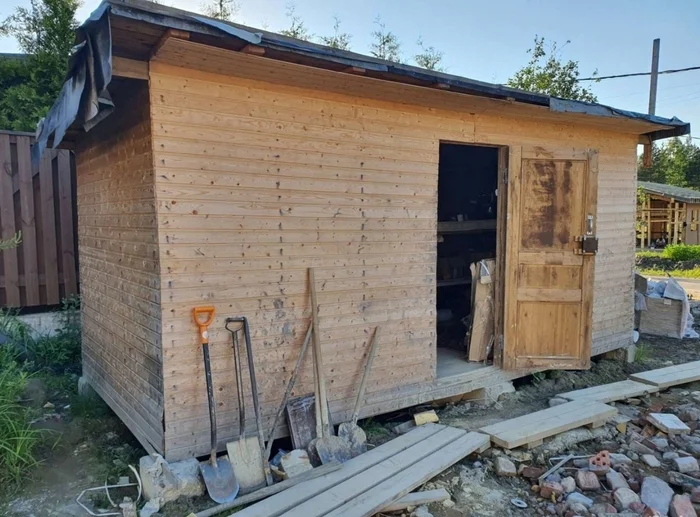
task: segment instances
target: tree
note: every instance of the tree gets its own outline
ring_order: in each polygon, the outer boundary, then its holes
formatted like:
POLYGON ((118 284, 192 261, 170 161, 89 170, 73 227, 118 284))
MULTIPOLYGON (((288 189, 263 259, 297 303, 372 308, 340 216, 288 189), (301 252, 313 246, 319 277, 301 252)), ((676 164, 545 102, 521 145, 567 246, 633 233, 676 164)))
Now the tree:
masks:
POLYGON ((375 57, 386 60, 396 62, 400 62, 401 58, 401 44, 396 35, 390 31, 387 31, 385 25, 378 16, 374 22, 378 28, 370 34, 374 40, 370 45, 370 53, 375 57))
POLYGON ((292 3, 287 5, 286 15, 290 20, 290 25, 288 29, 280 30, 279 32, 284 35, 290 37, 303 40, 309 40, 311 36, 308 31, 304 23, 299 16, 296 15, 296 6, 292 3))
POLYGON ((414 56, 414 60, 418 66, 430 70, 442 72, 445 70, 441 65, 443 57, 443 52, 439 51, 434 47, 425 45, 421 37, 418 37, 417 44, 422 51, 414 56))
POLYGON ((45 115, 60 91, 66 76, 68 60, 75 40, 75 30, 78 25, 74 15, 80 4, 79 0, 30 0, 29 8, 16 7, 15 11, 0 24, 0 35, 15 37, 22 51, 27 54, 25 59, 3 59, 0 65, 0 122, 8 129, 32 131, 41 117, 45 115))
POLYGON ((342 50, 349 50, 350 46, 351 34, 344 32, 340 32, 340 20, 336 15, 334 18, 334 33, 330 36, 319 36, 319 40, 321 43, 330 47, 342 50))
MULTIPOLYGON (((518 71, 506 82, 508 86, 534 92, 546 94, 567 99, 579 100, 589 102, 596 102, 597 98, 591 90, 580 85, 578 79, 580 75, 578 62, 570 60, 564 61, 561 56, 561 51, 556 42, 552 42, 547 51, 544 37, 535 36, 534 46, 526 52, 531 56, 528 64, 518 71)), ((591 75, 597 75, 596 71, 591 75)), ((565 45, 571 42, 567 41, 565 45)))
POLYGON ((240 4, 234 0, 213 0, 211 3, 203 5, 203 11, 206 16, 223 20, 234 20, 240 10, 240 4))
POLYGON ((690 137, 683 139, 676 137, 661 145, 654 144, 652 151, 652 167, 644 168, 640 158, 638 168, 638 176, 640 180, 650 181, 682 187, 688 187, 700 190, 700 147, 694 144, 690 137))

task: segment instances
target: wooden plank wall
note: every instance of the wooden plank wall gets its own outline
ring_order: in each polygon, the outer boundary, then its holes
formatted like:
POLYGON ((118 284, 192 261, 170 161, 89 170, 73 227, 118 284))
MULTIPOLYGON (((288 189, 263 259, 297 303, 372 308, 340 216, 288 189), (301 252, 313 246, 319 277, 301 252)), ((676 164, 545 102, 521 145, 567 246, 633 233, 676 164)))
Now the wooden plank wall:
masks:
POLYGON ((30 134, 0 130, 0 240, 12 238, 16 232, 22 232, 22 243, 16 248, 0 252, 0 307, 34 307, 58 305, 62 299, 78 293, 77 245, 75 235, 75 167, 72 152, 65 150, 47 150, 40 164, 32 168, 30 147, 34 139, 30 134))
MULTIPOLYGON (((237 434, 235 396, 229 336, 222 326, 226 315, 244 315, 250 318, 259 384, 266 418, 274 413, 296 359, 310 317, 306 267, 317 267, 321 335, 333 417, 337 422, 351 409, 362 357, 374 324, 382 324, 379 347, 368 386, 370 405, 363 414, 376 414, 408 405, 417 395, 435 384, 435 313, 436 203, 439 140, 509 145, 540 145, 546 149, 600 148, 599 221, 600 253, 597 258, 594 337, 594 354, 629 343, 632 325, 632 271, 634 243, 636 136, 576 127, 446 111, 213 74, 151 62, 151 92, 162 287, 166 457, 174 459, 207 452, 209 436, 203 367, 190 312, 194 305, 215 305, 219 314, 210 331, 222 444, 237 434)), ((313 391, 309 360, 295 390, 298 395, 313 391)), ((320 80, 345 80, 343 76, 322 71, 320 80)))
POLYGON ((148 450, 162 450, 163 388, 162 376, 160 287, 151 131, 147 83, 134 81, 133 87, 118 89, 113 97, 118 108, 107 120, 84 135, 78 142, 77 161, 79 252, 82 280, 83 373, 94 387, 148 450))

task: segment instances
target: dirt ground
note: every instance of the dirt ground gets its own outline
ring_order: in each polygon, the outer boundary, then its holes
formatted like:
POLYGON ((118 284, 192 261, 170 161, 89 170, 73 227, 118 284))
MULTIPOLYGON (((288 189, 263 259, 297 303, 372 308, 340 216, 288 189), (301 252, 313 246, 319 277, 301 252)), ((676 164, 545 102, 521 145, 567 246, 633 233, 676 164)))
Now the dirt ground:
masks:
MULTIPOLYGON (((113 483, 117 476, 128 474, 127 462, 137 466, 138 458, 145 453, 117 418, 109 413, 82 418, 67 419, 68 409, 62 408, 60 399, 56 404, 55 417, 46 418, 40 425, 52 428, 56 444, 43 450, 43 459, 31 480, 12 492, 0 493, 0 515, 24 517, 75 517, 87 515, 74 500, 83 489, 103 485, 107 478, 113 483)), ((588 372, 549 372, 516 381, 517 391, 493 403, 467 402, 436 408, 442 423, 470 430, 547 407, 549 398, 558 393, 625 379, 631 373, 696 360, 700 340, 680 340, 643 336, 638 345, 637 362, 630 364, 617 360, 597 359, 588 372)), ((466 459, 430 482, 426 488, 447 487, 453 497, 454 505, 432 504, 428 510, 436 517, 541 515, 543 510, 536 505, 524 510, 515 508, 509 501, 516 497, 529 501, 531 485, 522 478, 499 478, 490 467, 492 452, 486 452, 483 457, 466 459)), ((394 438, 391 427, 408 419, 412 413, 427 408, 422 406, 361 422, 371 443, 378 444, 394 438)), ((207 497, 170 502, 156 515, 163 517, 180 517, 213 505, 207 497)), ((94 501, 103 506, 107 501, 98 497, 94 501)), ((662 397, 678 396, 674 390, 662 397)), ((577 450, 586 449, 582 444, 577 450)))

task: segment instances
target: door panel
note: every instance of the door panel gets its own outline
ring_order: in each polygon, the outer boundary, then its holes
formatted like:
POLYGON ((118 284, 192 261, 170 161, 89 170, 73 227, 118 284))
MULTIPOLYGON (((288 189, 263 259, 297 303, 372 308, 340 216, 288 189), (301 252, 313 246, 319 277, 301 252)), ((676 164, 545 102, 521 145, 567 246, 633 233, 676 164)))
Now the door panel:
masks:
POLYGON ((590 365, 594 255, 581 253, 580 236, 595 233, 595 220, 588 220, 596 215, 597 186, 597 153, 592 151, 558 155, 538 149, 534 152, 524 152, 522 148, 513 147, 510 158, 506 259, 505 314, 503 364, 506 369, 531 368, 581 369, 590 365))

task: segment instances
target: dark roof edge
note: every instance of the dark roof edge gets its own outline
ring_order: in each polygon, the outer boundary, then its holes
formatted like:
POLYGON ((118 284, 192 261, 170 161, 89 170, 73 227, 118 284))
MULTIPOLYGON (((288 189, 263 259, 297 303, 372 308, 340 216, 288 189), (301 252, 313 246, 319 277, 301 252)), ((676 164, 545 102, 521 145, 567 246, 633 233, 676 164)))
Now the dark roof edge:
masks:
POLYGON ((648 181, 638 180, 638 187, 643 189, 651 193, 667 197, 671 197, 680 201, 694 203, 700 202, 700 191, 685 187, 680 187, 648 181))
POLYGON ((228 35, 273 50, 283 51, 353 67, 361 67, 373 71, 382 72, 435 84, 447 84, 456 92, 500 99, 505 99, 549 108, 552 112, 565 113, 575 113, 606 118, 623 118, 639 120, 667 127, 644 134, 653 140, 690 134, 690 125, 675 117, 671 119, 623 110, 600 104, 580 101, 561 99, 544 94, 529 92, 501 85, 484 82, 404 64, 383 60, 349 51, 341 50, 229 22, 224 22, 178 9, 164 6, 141 0, 103 0, 112 7, 112 14, 172 28, 197 32, 214 36, 228 35))

